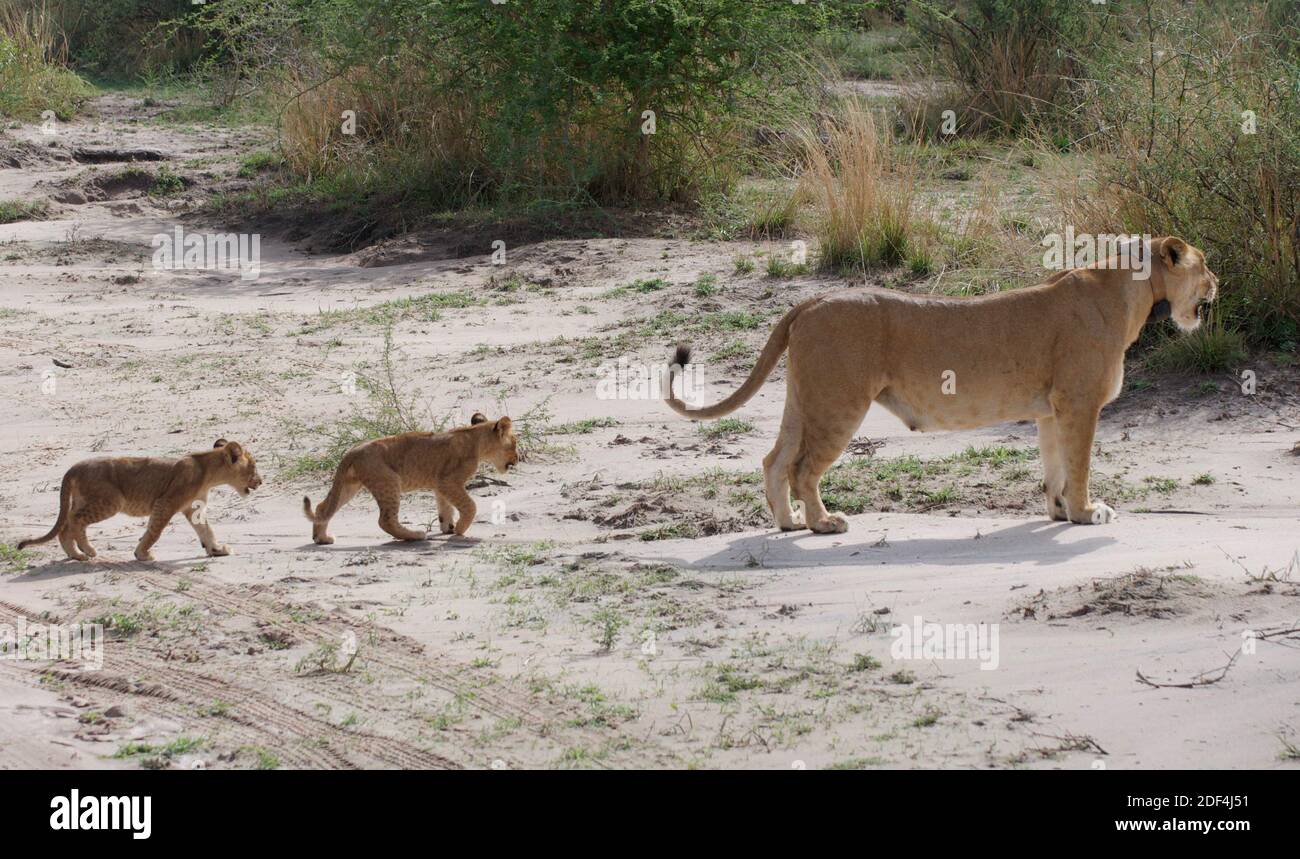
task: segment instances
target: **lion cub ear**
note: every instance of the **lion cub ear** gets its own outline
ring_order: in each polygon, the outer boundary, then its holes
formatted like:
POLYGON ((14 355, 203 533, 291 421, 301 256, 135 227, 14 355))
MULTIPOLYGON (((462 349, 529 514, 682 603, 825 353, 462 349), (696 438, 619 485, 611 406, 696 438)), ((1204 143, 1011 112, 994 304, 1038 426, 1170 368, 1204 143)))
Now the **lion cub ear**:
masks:
POLYGON ((225 444, 226 452, 232 464, 237 463, 243 454, 242 446, 237 442, 229 442, 225 444))
POLYGON ((223 438, 219 438, 214 444, 214 449, 223 447, 228 444, 227 440, 223 438))
POLYGON ((1189 246, 1185 241, 1175 236, 1169 236, 1164 239, 1161 248, 1161 256, 1169 267, 1176 267, 1187 257, 1189 246))
POLYGON ((498 436, 504 437, 509 434, 513 423, 509 417, 503 417, 495 423, 495 431, 498 436))
POLYGON ((479 412, 475 412, 470 419, 471 426, 486 422, 487 420, 486 416, 479 412))

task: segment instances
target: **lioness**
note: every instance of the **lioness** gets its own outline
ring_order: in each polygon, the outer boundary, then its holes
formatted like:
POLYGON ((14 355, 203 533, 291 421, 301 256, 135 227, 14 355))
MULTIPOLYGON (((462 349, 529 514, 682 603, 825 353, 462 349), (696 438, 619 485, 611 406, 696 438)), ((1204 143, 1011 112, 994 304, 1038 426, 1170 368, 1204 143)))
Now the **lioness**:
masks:
MULTIPOLYGON (((845 448, 873 401, 882 404, 913 430, 970 429, 1000 422, 1037 419, 1049 518, 1083 524, 1105 524, 1116 516, 1110 506, 1090 500, 1088 486, 1090 453, 1100 410, 1121 390, 1124 354, 1149 319, 1170 315, 1183 332, 1198 328, 1203 307, 1216 298, 1218 279, 1206 266, 1203 253, 1175 236, 1150 241, 1150 277, 1135 280, 1135 272, 1106 267, 1110 261, 1059 273, 1041 285, 975 298, 920 296, 869 288, 845 290, 812 298, 791 309, 775 327, 746 382, 726 400, 706 408, 690 408, 667 389, 666 402, 675 412, 693 419, 711 419, 733 412, 753 396, 789 348, 786 404, 778 440, 764 460, 766 498, 782 531, 806 526, 821 534, 847 531, 845 517, 827 512, 819 494, 819 479, 845 448), (796 522, 790 499, 790 489, 804 505, 806 525, 796 522)), ((670 380, 690 361, 690 348, 679 345, 670 380)))
POLYGON ((129 515, 150 517, 146 529, 135 550, 135 557, 142 561, 154 560, 150 550, 175 514, 183 511, 209 556, 228 556, 228 548, 218 543, 206 516, 208 492, 214 486, 227 485, 245 495, 262 485, 254 460, 239 443, 218 439, 211 450, 193 453, 177 460, 139 457, 96 458, 77 463, 66 472, 61 483, 59 515, 52 529, 44 536, 18 542, 19 549, 49 541, 57 536, 66 554, 74 560, 85 561, 98 555, 87 539, 86 527, 121 512, 129 515))
POLYGON ((518 463, 517 442, 509 416, 492 423, 481 413, 473 414, 470 425, 442 433, 412 432, 366 441, 350 449, 341 460, 328 495, 313 512, 310 497, 303 497, 304 514, 313 523, 312 538, 317 545, 334 543, 328 532, 329 521, 363 486, 379 504, 379 526, 394 538, 411 541, 428 539, 433 534, 407 529, 398 520, 402 492, 431 489, 436 495, 441 533, 463 536, 474 521, 476 505, 464 487, 483 461, 490 462, 503 473, 518 463), (459 515, 453 524, 453 513, 459 515))

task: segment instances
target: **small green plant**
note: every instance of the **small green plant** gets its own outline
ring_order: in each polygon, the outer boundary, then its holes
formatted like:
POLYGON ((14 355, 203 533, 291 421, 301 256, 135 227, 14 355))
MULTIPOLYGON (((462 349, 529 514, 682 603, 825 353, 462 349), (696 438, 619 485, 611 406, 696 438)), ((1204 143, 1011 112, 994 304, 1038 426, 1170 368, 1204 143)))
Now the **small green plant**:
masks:
POLYGON ((7 572, 22 572, 30 566, 34 557, 32 553, 26 550, 19 550, 14 545, 7 543, 0 543, 0 563, 7 572))
POLYGON ((592 617, 591 622, 597 633, 595 640, 601 651, 606 652, 612 651, 619 637, 621 631, 629 622, 615 609, 607 607, 599 610, 592 617))
POLYGON ((850 671, 856 673, 877 669, 881 667, 881 662, 868 654, 856 654, 853 662, 849 668, 850 671))
POLYGON ((169 167, 164 165, 157 174, 149 191, 150 196, 164 197, 176 194, 184 190, 184 180, 169 167))
POLYGON ((695 282, 694 287, 694 292, 697 297, 704 298, 710 297, 716 294, 719 290, 717 283, 717 276, 711 273, 702 274, 695 282))
POLYGON ((8 200, 0 200, 0 225, 22 221, 42 219, 48 212, 48 203, 44 200, 28 200, 10 199, 8 200))
POLYGON ((713 440, 722 439, 732 439, 753 432, 755 428, 752 424, 742 419, 727 417, 708 424, 702 424, 699 428, 699 432, 707 439, 713 440))

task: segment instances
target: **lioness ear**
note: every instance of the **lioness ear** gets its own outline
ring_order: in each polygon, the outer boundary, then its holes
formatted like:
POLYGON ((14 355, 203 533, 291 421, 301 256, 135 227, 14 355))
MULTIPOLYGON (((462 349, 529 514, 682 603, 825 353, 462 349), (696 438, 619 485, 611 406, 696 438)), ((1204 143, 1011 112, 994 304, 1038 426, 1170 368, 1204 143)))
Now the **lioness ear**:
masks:
POLYGON ((236 442, 228 442, 225 446, 226 452, 232 464, 238 462, 243 453, 241 445, 236 442))
POLYGON ((1170 268, 1178 266, 1187 255, 1188 247, 1187 243, 1180 238, 1172 236, 1164 238, 1161 249, 1161 256, 1170 268))
POLYGON ((228 444, 227 440, 223 438, 219 438, 214 445, 214 449, 222 447, 228 444))
POLYGON ((486 416, 479 412, 475 412, 470 419, 471 426, 486 422, 487 420, 486 416))
POLYGON ((505 437, 510 431, 513 423, 509 417, 503 417, 495 423, 495 431, 498 436, 505 437))

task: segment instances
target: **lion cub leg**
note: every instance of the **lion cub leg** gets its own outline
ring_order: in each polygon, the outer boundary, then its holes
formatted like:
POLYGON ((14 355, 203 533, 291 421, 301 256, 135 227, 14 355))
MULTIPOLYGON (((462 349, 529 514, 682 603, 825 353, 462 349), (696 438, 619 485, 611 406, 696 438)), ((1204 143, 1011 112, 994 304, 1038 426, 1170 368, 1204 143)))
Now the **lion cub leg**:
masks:
POLYGON ((427 539, 428 533, 405 528, 400 521, 401 482, 397 474, 390 471, 389 474, 377 476, 367 483, 366 487, 379 505, 379 525, 387 533, 399 540, 414 541, 427 539))
POLYGON ((144 533, 138 543, 134 553, 137 560, 146 562, 155 560, 151 549, 161 536, 162 532, 178 510, 179 505, 169 500, 160 500, 154 505, 144 533))
POLYGON ((1058 437, 1059 429, 1055 416, 1038 419, 1038 427, 1040 454, 1044 471, 1044 485, 1047 513, 1050 519, 1057 521, 1067 521, 1068 517, 1064 498, 1065 470, 1061 455, 1061 449, 1058 437))
POLYGON ((467 531, 474 521, 477 509, 475 503, 463 486, 452 484, 441 484, 436 490, 440 500, 445 497, 449 503, 453 505, 458 514, 453 533, 458 536, 464 536, 467 531))
POLYGON ((1116 518, 1116 512, 1104 503, 1091 501, 1089 495, 1089 473, 1091 452, 1099 410, 1083 413, 1057 413, 1058 432, 1057 436, 1065 475, 1064 498, 1069 520, 1077 524, 1107 524, 1116 518))
POLYGON ((435 490, 438 510, 440 532, 443 534, 449 534, 453 533, 454 529, 455 507, 445 496, 441 491, 435 490))
POLYGON ((183 509, 184 514, 198 537, 207 555, 215 557, 230 555, 229 549, 225 546, 218 543, 213 530, 207 520, 207 498, 206 494, 193 500, 188 506, 183 509))
POLYGON ((122 503, 120 496, 106 495, 82 497, 75 502, 65 531, 60 536, 60 541, 68 555, 78 560, 94 559, 98 553, 89 542, 86 530, 88 526, 112 517, 121 509, 122 503), (80 552, 69 551, 69 543, 74 543, 80 552))

